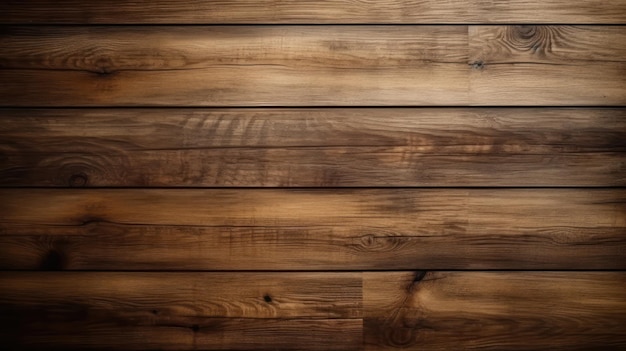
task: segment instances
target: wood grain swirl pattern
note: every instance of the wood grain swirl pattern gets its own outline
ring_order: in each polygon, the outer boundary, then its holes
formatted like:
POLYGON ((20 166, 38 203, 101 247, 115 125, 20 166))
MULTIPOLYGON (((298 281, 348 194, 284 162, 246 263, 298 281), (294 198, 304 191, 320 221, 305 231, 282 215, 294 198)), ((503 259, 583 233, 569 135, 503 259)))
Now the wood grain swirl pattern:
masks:
POLYGON ((515 101, 521 105, 551 105, 560 101, 575 100, 577 105, 623 105, 626 100, 626 81, 623 74, 626 70, 626 37, 621 26, 555 26, 521 25, 519 26, 469 26, 470 48, 470 61, 474 69, 469 77, 470 101, 480 101, 485 104, 499 104, 503 101, 515 101), (605 77, 601 80, 596 80, 599 75, 605 77))
POLYGON ((542 64, 571 64, 575 63, 588 66, 615 61, 622 62, 626 61, 626 34, 620 26, 583 26, 561 25, 515 25, 513 26, 469 26, 471 42, 471 49, 470 56, 476 60, 483 60, 484 64, 497 64, 523 62, 542 64))
POLYGON ((0 269, 80 270, 84 269, 111 270, 191 269, 196 270, 329 270, 441 268, 472 269, 624 269, 626 217, 625 194, 621 189, 440 189, 352 189, 279 190, 261 189, 160 190, 116 189, 82 190, 2 189, 0 194, 4 200, 0 205, 0 269))
POLYGON ((619 109, 395 109, 130 109, 16 109, 0 110, 4 122, 0 127, 0 186, 52 186, 57 187, 132 186, 402 186, 601 186, 626 184, 624 153, 626 146, 626 110, 619 109))
POLYGON ((461 105, 494 106, 623 106, 626 102, 624 27, 618 26, 371 26, 145 26, 93 27, 9 26, 3 29, 0 39, 6 43, 0 55, 0 77, 6 84, 0 86, 0 106, 233 106, 457 106, 461 105), (568 85, 562 84, 562 77, 568 77, 568 85))
POLYGON ((401 349, 446 350, 451 348, 469 350, 520 350, 549 348, 555 350, 589 350, 599 348, 610 350, 621 350, 625 342, 626 280, 623 272, 419 272, 415 273, 364 273, 365 350, 397 350, 401 349))

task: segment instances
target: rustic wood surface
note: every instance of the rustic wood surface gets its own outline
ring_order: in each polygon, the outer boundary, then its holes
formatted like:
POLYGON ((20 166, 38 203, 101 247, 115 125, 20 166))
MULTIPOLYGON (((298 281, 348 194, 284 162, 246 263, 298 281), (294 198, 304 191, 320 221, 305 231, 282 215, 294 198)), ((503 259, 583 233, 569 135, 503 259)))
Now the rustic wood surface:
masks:
POLYGON ((331 109, 0 109, 0 153, 0 186, 100 187, 105 186, 143 187, 232 186, 526 186, 603 186, 626 185, 626 109, 477 109, 473 108, 437 109, 428 108, 364 109, 331 109))
POLYGON ((0 53, 0 106, 355 106, 500 105, 504 106, 541 105, 569 106, 626 104, 626 31, 623 26, 454 26, 195 26, 85 27, 7 26, 0 33, 3 49, 0 53))
POLYGON ((179 349, 196 350, 251 349, 358 350, 362 340, 361 274, 356 273, 126 273, 6 273, 0 273, 0 337, 6 346, 22 349, 116 349, 139 350, 159 349, 174 350, 179 349))
POLYGON ((626 0, 330 0, 310 1, 288 0, 113 0, 105 2, 66 0, 0 0, 0 342, 3 350, 366 350, 626 350, 626 0))
POLYGON ((347 23, 547 23, 626 23, 626 2, 622 0, 580 0, 573 2, 564 0, 410 0, 347 1, 336 0, 301 1, 297 0, 227 0, 223 1, 201 0, 190 0, 175 3, 165 0, 110 0, 106 2, 88 2, 76 0, 53 1, 49 0, 15 0, 0 2, 0 23, 51 23, 74 24, 96 23, 100 24, 165 23, 171 24, 258 23, 324 23, 328 24, 347 23))
POLYGON ((184 270, 297 270, 412 269, 416 267, 430 269, 626 269, 626 192, 621 189, 347 189, 289 190, 253 189, 206 189, 170 190, 112 189, 91 190, 5 189, 0 191, 0 269, 184 270))
POLYGON ((626 343, 626 274, 622 272, 428 272, 387 272, 383 273, 365 273, 363 281, 364 333, 366 350, 435 350, 623 350, 626 343))
POLYGON ((427 350, 457 349, 520 350, 547 348, 556 350, 619 349, 626 340, 626 275, 622 272, 417 272, 321 273, 196 273, 34 272, 5 272, 0 274, 0 334, 7 347, 17 346, 21 349, 99 349, 111 347, 129 349, 252 349, 358 350, 364 341, 366 350, 412 349, 427 350))
POLYGON ((469 26, 469 56, 475 67, 470 76, 470 101, 475 104, 500 105, 508 101, 521 105, 558 105, 567 101, 576 105, 624 105, 626 101, 626 32, 625 26, 469 26))

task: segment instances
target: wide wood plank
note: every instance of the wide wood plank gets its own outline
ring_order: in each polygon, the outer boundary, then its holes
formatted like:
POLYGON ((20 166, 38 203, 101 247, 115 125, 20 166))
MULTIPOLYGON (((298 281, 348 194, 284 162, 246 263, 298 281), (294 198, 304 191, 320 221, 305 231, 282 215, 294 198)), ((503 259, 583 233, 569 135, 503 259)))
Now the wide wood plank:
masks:
POLYGON ((316 350, 359 350, 362 343, 361 273, 116 273, 110 272, 68 273, 0 273, 0 336, 5 347, 12 349, 105 349, 116 348, 134 350, 162 349, 173 350, 237 349, 256 350, 293 349, 316 350))
POLYGON ((352 109, 320 109, 10 109, 0 110, 0 153, 0 186, 179 186, 532 186, 603 186, 626 185, 626 109, 352 109))
POLYGON ((0 38, 4 45, 0 58, 0 80, 5 83, 0 88, 0 105, 31 106, 174 105, 223 106, 256 105, 342 105, 413 104, 467 104, 467 28, 463 26, 424 26, 412 28, 397 26, 372 27, 368 26, 307 26, 149 27, 9 27, 0 38))
POLYGON ((4 47, 0 54, 0 106, 359 106, 480 105, 626 105, 626 78, 625 72, 626 30, 622 26, 537 27, 495 26, 457 26, 290 26, 46 27, 4 27, 0 39, 4 47), (508 61, 501 62, 504 53, 508 61))
POLYGON ((235 189, 143 190, 139 189, 1 189, 0 197, 0 269, 40 269, 153 270, 184 269, 215 270, 285 270, 428 269, 626 269, 626 190, 622 189, 340 189, 303 190, 235 189))
POLYGON ((361 349, 364 336, 365 349, 378 350, 407 349, 418 350, 469 349, 552 349, 557 350, 620 349, 626 341, 626 274, 619 272, 421 272, 318 273, 118 273, 106 272, 68 273, 5 272, 0 274, 0 334, 9 348, 29 349, 52 348, 77 349, 98 349, 115 347, 127 349, 301 349, 324 350, 361 349))
POLYGON ((551 105, 565 102, 581 105, 625 105, 626 99, 626 27, 614 26, 542 26, 531 25, 527 26, 469 26, 470 46, 470 59, 473 69, 470 78, 470 101, 490 105, 498 105, 505 101, 514 101, 520 105, 551 105))
POLYGON ((595 0, 582 0, 573 2, 562 0, 425 0, 416 1, 396 0, 360 1, 327 0, 313 1, 283 0, 228 0, 222 1, 194 0, 177 3, 165 0, 111 0, 104 3, 73 0, 55 1, 45 0, 0 1, 0 23, 64 23, 79 24, 88 23, 111 24, 152 23, 357 23, 517 23, 525 22, 536 23, 626 23, 626 2, 622 0, 603 1, 595 0))
POLYGON ((626 340, 626 274, 622 272, 453 272, 431 272, 401 273, 364 273, 363 289, 365 323, 364 336, 367 350, 604 350, 623 350, 626 340))

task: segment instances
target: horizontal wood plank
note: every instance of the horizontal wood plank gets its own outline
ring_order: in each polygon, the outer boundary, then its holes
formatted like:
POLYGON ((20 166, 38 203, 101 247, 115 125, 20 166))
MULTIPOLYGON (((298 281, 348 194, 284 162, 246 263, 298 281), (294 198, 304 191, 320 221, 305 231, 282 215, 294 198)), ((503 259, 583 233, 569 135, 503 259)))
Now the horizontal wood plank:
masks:
POLYGON ((494 26, 456 26, 237 26, 45 27, 4 27, 0 37, 4 45, 0 55, 0 106, 360 106, 487 105, 517 106, 526 105, 626 105, 626 78, 625 74, 626 30, 620 26, 494 26), (603 50, 597 50, 600 37, 603 50), (563 77, 567 77, 569 84, 563 84, 563 77))
POLYGON ((166 23, 210 24, 223 23, 454 23, 626 23, 626 2, 622 0, 603 1, 593 0, 581 0, 574 3, 563 0, 449 0, 445 1, 431 0, 410 1, 402 0, 362 1, 325 0, 317 1, 279 0, 228 0, 224 1, 194 0, 177 3, 165 0, 111 0, 104 3, 73 0, 55 1, 47 0, 0 1, 0 23, 53 23, 72 24, 95 23, 101 24, 166 23))
POLYGON ((244 186, 349 186, 626 186, 626 109, 467 109, 379 109, 287 109, 0 109, 0 186, 50 186, 54 187, 115 186, 131 187, 244 186))
POLYGON ((0 105, 26 106, 189 105, 202 106, 309 105, 447 104, 453 100, 456 105, 467 104, 467 28, 463 26, 428 26, 411 28, 396 26, 373 27, 369 26, 307 26, 149 27, 9 27, 0 38, 5 45, 0 55, 0 80, 6 83, 0 86, 0 105))
POLYGON ((307 190, 235 189, 142 190, 138 189, 0 189, 0 269, 103 270, 167 270, 171 269, 226 270, 273 270, 436 269, 626 269, 626 191, 622 189, 311 189, 307 190))
POLYGON ((626 341, 626 275, 622 272, 419 272, 318 273, 209 273, 19 272, 0 273, 0 333, 6 346, 22 349, 98 349, 114 347, 128 349, 254 349, 359 350, 364 342, 366 350, 414 349, 427 350, 455 349, 520 350, 529 348, 563 350, 603 349, 618 350, 626 341))
POLYGON ((400 273, 364 273, 363 289, 365 322, 364 335, 367 350, 542 350, 622 350, 626 342, 626 274, 619 272, 435 272, 400 273))
POLYGON ((5 273, 0 273, 0 334, 5 347, 20 349, 107 349, 116 348, 134 350, 164 349, 171 350, 237 349, 256 350, 293 349, 318 350, 359 350, 362 342, 361 299, 361 275, 357 273, 128 273, 99 272, 83 273, 5 273))
POLYGON ((543 26, 530 25, 526 26, 469 26, 470 48, 470 59, 474 68, 470 77, 470 101, 491 105, 498 105, 505 101, 514 101, 520 105, 542 104, 547 105, 567 101, 580 105, 624 105, 626 101, 626 58, 626 27, 616 26, 543 26))

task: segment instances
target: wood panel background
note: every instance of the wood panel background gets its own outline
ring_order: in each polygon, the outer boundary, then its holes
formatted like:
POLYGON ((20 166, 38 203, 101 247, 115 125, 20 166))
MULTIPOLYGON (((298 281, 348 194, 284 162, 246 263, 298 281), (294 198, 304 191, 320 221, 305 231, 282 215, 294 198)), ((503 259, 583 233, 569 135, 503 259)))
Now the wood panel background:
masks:
POLYGON ((408 1, 189 0, 184 2, 115 0, 106 2, 28 0, 0 2, 0 343, 10 350, 626 350, 626 1, 498 0, 408 1))

